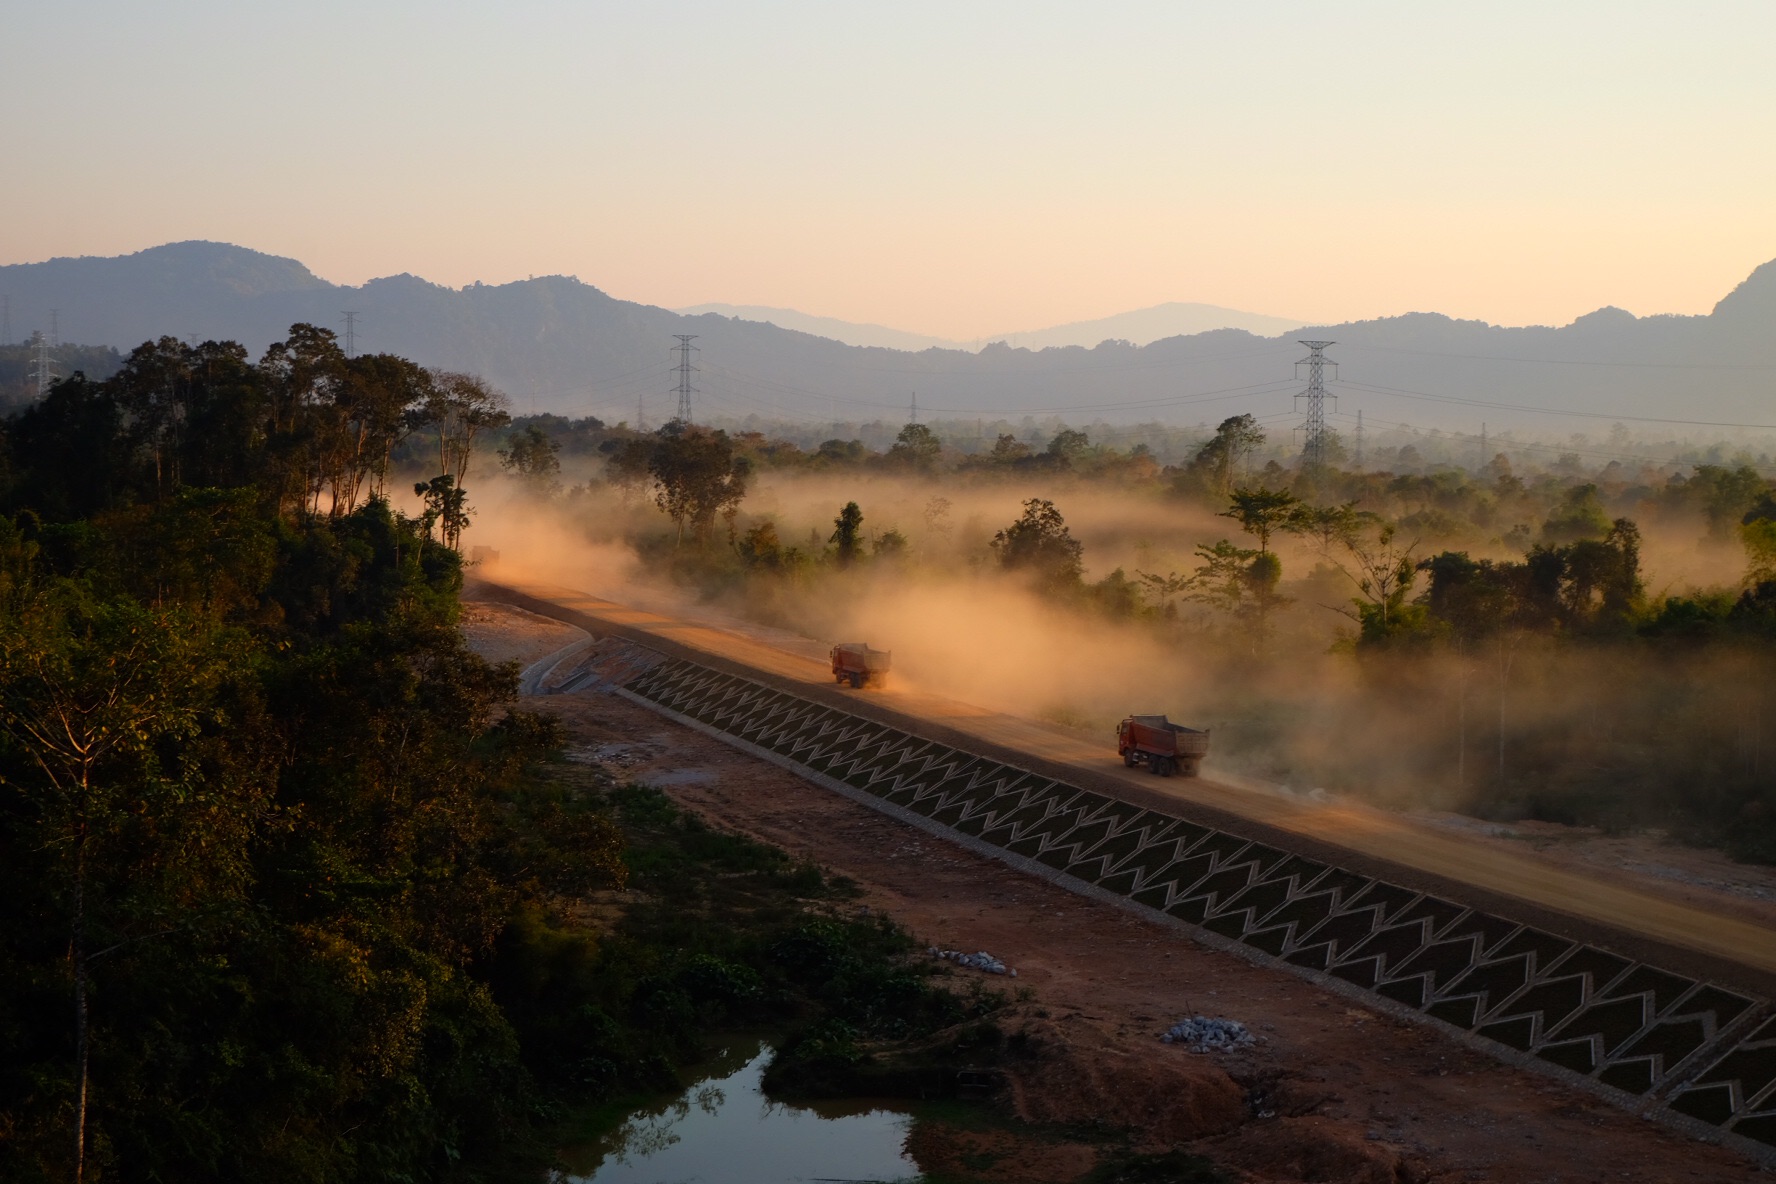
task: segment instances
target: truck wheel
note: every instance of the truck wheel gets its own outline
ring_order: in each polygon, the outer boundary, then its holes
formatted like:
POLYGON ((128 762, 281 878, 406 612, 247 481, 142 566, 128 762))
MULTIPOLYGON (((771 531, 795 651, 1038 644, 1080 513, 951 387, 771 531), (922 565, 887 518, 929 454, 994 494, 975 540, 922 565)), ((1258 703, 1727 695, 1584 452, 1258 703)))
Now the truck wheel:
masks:
POLYGON ((1135 767, 1138 763, 1136 758, 1132 752, 1124 752, 1123 757, 1125 767, 1135 767))
POLYGON ((854 673, 849 676, 850 686, 854 689, 860 689, 863 685, 864 680, 862 675, 854 673))
POLYGON ((1167 757, 1159 759, 1161 766, 1160 771, 1162 776, 1170 777, 1174 774, 1175 768, 1175 761, 1171 758, 1167 757))
POLYGON ((1161 771, 1161 758, 1149 755, 1147 759, 1147 763, 1150 774, 1155 775, 1160 775, 1161 771))

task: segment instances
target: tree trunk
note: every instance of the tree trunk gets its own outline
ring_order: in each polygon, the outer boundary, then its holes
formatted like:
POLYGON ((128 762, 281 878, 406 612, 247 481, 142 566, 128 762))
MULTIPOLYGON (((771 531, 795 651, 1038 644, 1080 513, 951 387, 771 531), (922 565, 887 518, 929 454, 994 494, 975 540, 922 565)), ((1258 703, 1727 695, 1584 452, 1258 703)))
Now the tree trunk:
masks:
POLYGON ((75 1025, 78 1084, 75 1130, 76 1139, 75 1184, 80 1184, 83 1177, 87 1110, 89 1050, 87 1001, 87 947, 85 923, 84 878, 85 869, 84 838, 83 834, 76 842, 74 887, 73 950, 75 998, 75 1025))

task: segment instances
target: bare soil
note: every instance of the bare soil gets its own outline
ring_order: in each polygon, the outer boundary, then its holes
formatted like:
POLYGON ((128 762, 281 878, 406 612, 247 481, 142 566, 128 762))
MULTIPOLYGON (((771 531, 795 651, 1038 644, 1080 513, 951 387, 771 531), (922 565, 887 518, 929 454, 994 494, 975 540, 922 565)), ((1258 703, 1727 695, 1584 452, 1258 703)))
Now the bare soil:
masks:
MULTIPOLYGON (((1634 1117, 1581 1090, 1495 1061, 1435 1031, 1370 1011, 1294 977, 1196 944, 1168 927, 1087 899, 932 837, 614 695, 539 696, 526 704, 561 715, 580 759, 600 762, 622 778, 654 785, 705 819, 811 859, 858 883, 860 906, 889 913, 930 946, 992 953, 1018 971, 1016 980, 981 975, 994 990, 1030 989, 1004 1022, 1028 1032, 1039 1055, 1012 1073, 1005 1099, 1017 1116, 1036 1123, 1127 1128, 1146 1149, 1178 1147, 1209 1157, 1250 1182, 1323 1181, 1332 1184, 1403 1184, 1408 1181, 1744 1181, 1760 1170, 1744 1157, 1634 1117), (1262 1037, 1255 1048, 1224 1054, 1192 1054, 1157 1039, 1172 1022, 1197 1012, 1240 1020, 1262 1037)), ((1021 1143, 1011 1134, 938 1125, 918 1129, 910 1147, 925 1170, 963 1179, 1045 1182, 1077 1181, 1102 1152, 1090 1139, 1021 1143)), ((579 632, 516 609, 472 604, 464 627, 476 649, 490 657, 532 660, 572 642, 579 632)))
POLYGON ((1776 866, 1738 863, 1721 851, 1684 845, 1658 832, 1611 834, 1597 829, 1530 820, 1500 824, 1449 814, 1418 816, 1433 825, 1467 834, 1480 844, 1502 849, 1529 850, 1546 862, 1603 880, 1658 890, 1666 896, 1721 915, 1737 917, 1776 929, 1776 866))

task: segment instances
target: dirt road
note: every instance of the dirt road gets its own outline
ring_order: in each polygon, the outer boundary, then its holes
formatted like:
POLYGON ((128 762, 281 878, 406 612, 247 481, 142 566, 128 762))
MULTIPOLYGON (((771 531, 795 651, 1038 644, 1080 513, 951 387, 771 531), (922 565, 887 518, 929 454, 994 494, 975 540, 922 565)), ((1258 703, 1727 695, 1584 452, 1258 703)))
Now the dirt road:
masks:
MULTIPOLYGON (((1776 901, 1728 900, 1643 876, 1579 868, 1355 803, 1312 801, 1259 783, 1215 776, 1212 759, 1205 777, 1161 779, 1120 766, 1107 739, 1087 738, 1049 726, 889 684, 884 690, 867 692, 867 700, 901 715, 944 727, 1060 765, 1086 771, 1099 782, 1112 777, 1145 795, 1160 794, 1181 803, 1223 812, 1392 865, 1478 888, 1493 895, 1521 900, 1539 909, 1597 923, 1749 968, 1761 975, 1776 975, 1776 901)), ((832 687, 832 676, 816 644, 792 649, 729 630, 629 607, 556 586, 512 583, 506 585, 528 598, 609 626, 645 634, 822 692, 832 687)))
MULTIPOLYGON (((1089 1117, 1136 1126, 1156 1147, 1177 1142, 1245 1173, 1248 1181, 1320 1181, 1338 1184, 1405 1184, 1409 1181, 1609 1182, 1743 1181, 1758 1168, 1731 1151, 1694 1142, 1617 1110, 1588 1093, 1499 1063, 1433 1030, 1399 1021, 1327 994, 1287 973, 1198 946, 1171 929, 1073 894, 941 841, 613 695, 560 695, 529 702, 562 715, 574 742, 573 758, 601 763, 625 779, 651 783, 706 818, 822 863, 863 887, 862 905, 888 912, 930 945, 991 952, 1015 967, 1036 998, 1018 1009, 1070 1054, 1065 1077, 1018 1099, 1027 1116, 1064 1121, 1089 1117), (1156 1040, 1168 1023, 1199 1012, 1242 1020, 1264 1038, 1256 1048, 1223 1056, 1192 1056, 1156 1040), (1236 1117, 1206 1103, 1232 1094, 1236 1117)), ((1030 1182, 1072 1179, 1090 1162, 1089 1150, 996 1145, 982 1134, 962 1148, 924 1145, 916 1149, 927 1170, 997 1160, 977 1178, 1030 1182)), ((570 644, 579 634, 556 623, 498 606, 471 607, 470 638, 481 651, 525 661, 570 644)))

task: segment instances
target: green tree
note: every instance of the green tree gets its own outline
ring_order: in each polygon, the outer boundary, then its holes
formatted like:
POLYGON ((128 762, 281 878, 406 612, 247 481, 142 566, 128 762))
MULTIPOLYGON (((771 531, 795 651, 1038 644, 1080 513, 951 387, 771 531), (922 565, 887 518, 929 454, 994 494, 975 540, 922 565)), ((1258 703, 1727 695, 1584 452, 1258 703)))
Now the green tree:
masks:
POLYGON ((1050 441, 1046 450, 1046 454, 1052 462, 1064 468, 1070 468, 1089 447, 1090 443, 1087 433, 1071 429, 1062 428, 1050 441))
POLYGON ((560 444, 538 424, 530 424, 513 432, 504 448, 498 451, 503 468, 522 480, 534 490, 543 493, 551 493, 559 487, 560 457, 560 444))
POLYGON ((1232 518, 1239 522, 1244 530, 1258 539, 1260 553, 1269 554, 1268 542, 1273 533, 1288 526, 1294 519, 1300 503, 1294 495, 1285 491, 1262 488, 1250 489, 1241 487, 1234 490, 1230 496, 1230 506, 1220 516, 1232 518))
POLYGON ((451 476, 459 489, 465 484, 470 470, 475 442, 482 433, 506 426, 511 422, 508 398, 477 376, 451 371, 430 371, 431 387, 410 414, 410 423, 417 427, 426 427, 436 433, 439 474, 451 476))
POLYGON ((1556 546, 1587 539, 1601 539, 1610 530, 1610 521, 1601 504, 1596 485, 1587 483, 1574 486, 1566 491, 1561 502, 1552 509, 1542 527, 1541 534, 1543 542, 1556 546))
POLYGON ((1010 466, 1031 457, 1031 448, 1011 434, 999 434, 988 456, 993 465, 1010 466))
POLYGON ((1223 495, 1232 489, 1246 458, 1266 440, 1265 434, 1250 414, 1242 414, 1222 420, 1213 437, 1200 448, 1187 467, 1186 474, 1210 493, 1223 495))
POLYGON ((1024 502, 1024 512, 1016 522, 995 534, 992 545, 1004 570, 1031 573, 1041 588, 1052 593, 1076 589, 1083 578, 1083 545, 1071 535, 1062 515, 1051 500, 1033 498, 1024 502))
POLYGON ((342 425, 324 411, 341 403, 341 391, 346 381, 347 360, 332 331, 302 322, 291 326, 287 339, 270 345, 256 369, 267 393, 268 430, 265 452, 270 486, 279 508, 287 512, 308 515, 318 514, 330 467, 329 456, 338 446, 342 425))
POLYGON ((941 454, 942 442, 925 424, 909 423, 904 425, 887 454, 888 461, 922 472, 930 472, 941 454))
POLYGON ((682 544, 687 526, 700 543, 705 541, 717 515, 738 505, 744 498, 750 471, 745 458, 736 456, 726 432, 689 425, 675 420, 658 430, 648 467, 656 485, 656 503, 676 524, 678 542, 682 544))
POLYGON ((132 850, 144 837, 137 820, 148 815, 163 821, 157 839, 182 829, 175 810, 209 796, 194 769, 168 757, 169 749, 188 743, 218 714, 214 697, 228 664, 215 631, 179 610, 147 611, 129 600, 97 601, 75 583, 60 583, 0 628, 0 725, 14 751, 15 770, 6 780, 29 801, 40 843, 57 854, 53 872, 65 890, 73 1001, 76 1092, 72 1128, 74 1179, 81 1180, 86 1160, 90 1054, 89 1003, 94 962, 115 947, 94 949, 94 932, 118 939, 118 899, 143 870, 132 850))
POLYGON ((452 476, 445 474, 414 485, 414 492, 421 497, 424 508, 421 520, 428 540, 434 525, 438 526, 440 541, 453 551, 460 551, 460 537, 471 521, 472 507, 467 503, 467 492, 457 486, 452 476))
POLYGON ((872 543, 872 558, 892 562, 905 558, 909 548, 909 541, 905 535, 896 529, 889 529, 876 536, 872 543))
POLYGON ((1295 506, 1281 525, 1283 529, 1306 539, 1321 557, 1328 560, 1341 548, 1356 536, 1364 517, 1355 507, 1354 501, 1332 506, 1315 506, 1303 504, 1295 506))
POLYGON ((835 547, 834 558, 836 565, 842 569, 852 566, 862 554, 862 525, 864 516, 856 501, 846 503, 834 521, 835 531, 827 541, 835 547))
POLYGON ((1402 546, 1397 541, 1397 528, 1391 524, 1381 524, 1373 537, 1356 537, 1347 542, 1346 548, 1355 571, 1341 564, 1341 568, 1357 587, 1360 596, 1352 600, 1353 611, 1348 613, 1360 626, 1358 647, 1386 645, 1419 630, 1428 614, 1421 606, 1409 604, 1407 598, 1416 580, 1417 565, 1411 556, 1418 543, 1402 546))
POLYGON ((650 480, 655 441, 645 437, 632 437, 626 440, 614 441, 606 453, 605 478, 620 489, 623 502, 627 505, 632 495, 643 489, 650 480))
POLYGON ((1202 562, 1182 586, 1190 599, 1236 617, 1245 615, 1252 594, 1251 565, 1261 555, 1257 550, 1238 547, 1229 540, 1224 539, 1212 544, 1199 544, 1194 552, 1202 562))

